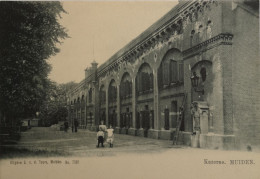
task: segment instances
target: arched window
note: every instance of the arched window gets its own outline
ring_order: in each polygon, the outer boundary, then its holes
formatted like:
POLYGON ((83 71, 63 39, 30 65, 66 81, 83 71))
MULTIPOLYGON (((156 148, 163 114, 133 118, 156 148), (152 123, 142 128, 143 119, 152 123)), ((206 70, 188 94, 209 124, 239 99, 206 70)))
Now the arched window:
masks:
POLYGON ((170 67, 169 65, 170 69, 170 83, 176 83, 178 80, 178 70, 177 61, 171 60, 170 61, 170 67))
POLYGON ((150 67, 147 63, 144 63, 140 68, 138 73, 136 81, 137 87, 137 94, 141 94, 145 92, 152 92, 153 88, 153 73, 150 67))
POLYGON ((207 77, 206 72, 206 68, 204 67, 202 68, 201 68, 200 72, 201 78, 203 82, 206 80, 206 75, 207 77))
POLYGON ((105 89, 103 84, 100 89, 100 100, 101 104, 105 104, 106 102, 106 94, 105 89))
POLYGON ((159 89, 162 89, 168 87, 168 86, 177 84, 184 81, 183 76, 184 71, 183 68, 182 55, 180 51, 176 49, 172 49, 168 51, 164 57, 158 70, 158 85, 159 89))
POLYGON ((178 76, 178 80, 181 82, 185 81, 184 80, 184 69, 183 62, 181 61, 179 61, 179 65, 178 70, 179 71, 178 76))
POLYGON ((114 80, 110 83, 109 88, 109 102, 116 102, 117 98, 117 89, 115 81, 114 80))
POLYGON ((171 70, 173 69, 169 68, 169 61, 165 61, 163 64, 163 85, 169 85, 170 79, 169 80, 170 74, 169 76, 170 70, 171 70))
POLYGON ((126 72, 123 76, 122 81, 121 79, 120 90, 120 96, 123 100, 124 99, 131 97, 132 93, 132 81, 129 74, 127 73, 126 72))

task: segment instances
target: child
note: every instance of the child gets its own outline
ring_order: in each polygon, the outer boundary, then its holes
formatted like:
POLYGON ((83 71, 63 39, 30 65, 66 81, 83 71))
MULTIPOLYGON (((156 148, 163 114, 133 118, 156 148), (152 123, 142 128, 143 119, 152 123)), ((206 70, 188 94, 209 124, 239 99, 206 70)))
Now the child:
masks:
POLYGON ((101 146, 104 147, 103 143, 104 141, 104 133, 99 127, 99 131, 97 133, 97 143, 98 141, 97 147, 99 147, 100 142, 101 144, 101 146))
POLYGON ((113 147, 114 134, 113 133, 114 130, 110 124, 109 130, 108 128, 107 131, 107 141, 110 145, 110 147, 113 147))
POLYGON ((104 126, 104 121, 101 121, 101 124, 99 125, 99 129, 103 131, 104 132, 106 132, 107 128, 105 124, 104 126))
POLYGON ((106 137, 106 132, 107 128, 105 124, 104 126, 104 121, 101 121, 101 123, 98 128, 100 128, 98 129, 104 132, 104 136, 103 140, 105 143, 106 139, 107 135, 106 137))

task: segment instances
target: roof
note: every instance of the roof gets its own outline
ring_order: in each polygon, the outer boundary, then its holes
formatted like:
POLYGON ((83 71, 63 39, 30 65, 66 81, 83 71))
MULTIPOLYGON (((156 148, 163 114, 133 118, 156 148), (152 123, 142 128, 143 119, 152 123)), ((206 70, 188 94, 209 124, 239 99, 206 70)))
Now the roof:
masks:
MULTIPOLYGON (((193 2, 195 1, 188 1, 184 0, 186 1, 181 1, 167 13, 153 24, 143 32, 131 41, 117 52, 113 55, 105 62, 98 67, 97 72, 98 73, 110 64, 117 60, 118 58, 122 56, 127 52, 141 43, 159 30, 173 19, 177 17, 180 11, 183 11, 185 6, 188 6, 188 4, 193 2)), ((75 92, 78 88, 79 89, 81 85, 83 85, 84 82, 86 82, 84 78, 77 87, 72 90, 71 91, 71 92, 75 92)), ((92 75, 92 74, 88 77, 90 78, 92 75)))

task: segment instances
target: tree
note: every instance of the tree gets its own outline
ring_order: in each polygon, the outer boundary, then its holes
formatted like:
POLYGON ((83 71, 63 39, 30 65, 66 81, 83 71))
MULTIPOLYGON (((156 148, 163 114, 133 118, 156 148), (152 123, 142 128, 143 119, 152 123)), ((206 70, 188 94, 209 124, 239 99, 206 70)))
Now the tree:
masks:
POLYGON ((47 97, 46 89, 51 83, 47 77, 48 73, 50 72, 51 68, 47 61, 49 57, 59 52, 59 50, 56 46, 57 43, 61 43, 61 40, 67 38, 68 36, 64 27, 59 24, 58 19, 61 18, 60 14, 65 12, 60 2, 0 2, 0 85, 0 111, 6 118, 9 122, 22 117, 28 117, 34 115, 38 110, 47 97))
POLYGON ((57 124, 60 121, 65 121, 68 114, 68 113, 66 105, 66 99, 67 93, 77 85, 77 83, 71 82, 64 84, 59 84, 52 82, 48 87, 46 90, 47 94, 46 100, 44 102, 41 106, 39 111, 40 113, 40 117, 39 115, 41 125, 44 126, 49 126, 53 124, 57 124))

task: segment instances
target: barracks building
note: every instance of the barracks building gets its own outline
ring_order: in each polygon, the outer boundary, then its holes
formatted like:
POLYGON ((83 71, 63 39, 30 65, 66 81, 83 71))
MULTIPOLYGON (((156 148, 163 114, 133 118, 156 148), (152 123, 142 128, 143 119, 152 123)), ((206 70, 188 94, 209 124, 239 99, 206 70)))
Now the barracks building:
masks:
POLYGON ((258 1, 233 1, 202 0, 198 1, 182 1, 165 15, 110 58, 104 64, 98 65, 94 60, 91 67, 85 69, 85 77, 76 88, 69 92, 67 103, 69 114, 68 118, 72 126, 75 120, 78 120, 80 128, 95 131, 102 120, 107 126, 112 125, 116 133, 158 139, 172 140, 178 131, 178 143, 196 147, 215 149, 233 149, 244 150, 251 148, 259 147, 260 141, 260 123, 259 50, 259 22, 258 1))

